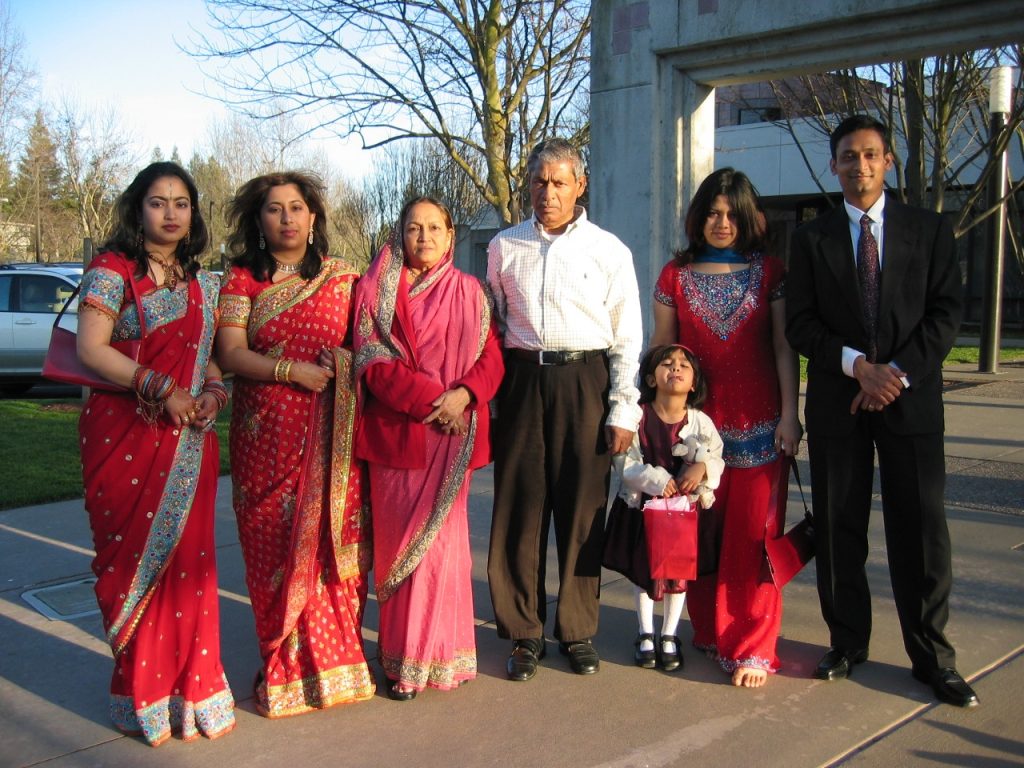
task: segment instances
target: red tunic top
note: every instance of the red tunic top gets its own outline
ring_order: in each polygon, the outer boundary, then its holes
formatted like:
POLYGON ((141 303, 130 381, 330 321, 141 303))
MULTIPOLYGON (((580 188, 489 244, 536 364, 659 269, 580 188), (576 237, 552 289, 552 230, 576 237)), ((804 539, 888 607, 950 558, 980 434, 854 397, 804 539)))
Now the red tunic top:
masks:
POLYGON ((754 254, 749 270, 720 274, 706 274, 693 271, 690 264, 682 268, 673 260, 663 268, 654 291, 655 300, 676 310, 679 342, 691 348, 698 357, 708 384, 709 396, 702 409, 717 427, 724 442, 723 458, 728 467, 751 467, 769 463, 778 457, 774 444, 774 432, 780 417, 780 393, 773 345, 770 301, 784 296, 784 266, 777 257, 754 254))

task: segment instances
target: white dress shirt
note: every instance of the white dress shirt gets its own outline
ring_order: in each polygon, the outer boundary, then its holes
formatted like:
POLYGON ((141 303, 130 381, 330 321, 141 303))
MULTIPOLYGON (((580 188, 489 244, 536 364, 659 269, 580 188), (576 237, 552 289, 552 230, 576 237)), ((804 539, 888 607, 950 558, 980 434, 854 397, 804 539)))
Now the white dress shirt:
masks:
MULTIPOLYGON (((853 247, 855 266, 861 232, 861 219, 866 212, 871 220, 870 228, 878 247, 879 269, 881 273, 883 263, 884 243, 883 233, 885 193, 866 211, 862 211, 855 206, 844 200, 844 204, 848 218, 853 247)), ((853 369, 856 359, 865 353, 850 347, 844 346, 842 350, 842 369, 847 376, 854 377, 853 369)), ((910 388, 910 383, 907 377, 903 376, 901 380, 905 388, 910 388)), ((890 361, 889 366, 899 369, 898 364, 894 361, 890 361)))
POLYGON ((608 350, 610 375, 610 412, 606 424, 635 432, 641 418, 635 381, 643 339, 639 294, 631 252, 618 238, 588 221, 585 211, 577 206, 577 216, 562 235, 549 235, 534 217, 499 233, 489 244, 487 279, 493 293, 507 348, 553 351, 608 350))

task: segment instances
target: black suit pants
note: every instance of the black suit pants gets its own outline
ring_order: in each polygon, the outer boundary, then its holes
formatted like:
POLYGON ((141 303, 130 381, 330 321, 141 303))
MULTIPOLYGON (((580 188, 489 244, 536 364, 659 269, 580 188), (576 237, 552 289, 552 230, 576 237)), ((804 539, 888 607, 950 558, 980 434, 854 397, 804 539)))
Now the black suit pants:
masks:
POLYGON ((498 397, 498 413, 492 427, 495 465, 495 485, 488 565, 488 578, 499 637, 518 639, 543 636, 547 601, 545 582, 548 534, 553 519, 559 572, 558 601, 553 635, 562 642, 589 638, 597 632, 603 534, 610 461, 603 428, 608 411, 608 362, 604 355, 562 365, 541 366, 507 354, 505 379, 498 397))
POLYGON ((915 669, 926 673, 937 668, 955 666, 955 652, 944 635, 952 579, 951 550, 944 505, 945 462, 942 432, 900 436, 887 428, 883 414, 860 411, 854 431, 846 435, 812 434, 808 437, 817 546, 817 582, 823 615, 831 633, 831 646, 847 650, 868 649, 872 624, 870 595, 865 567, 868 553, 867 533, 874 473, 874 456, 877 451, 889 572, 906 651, 915 669))

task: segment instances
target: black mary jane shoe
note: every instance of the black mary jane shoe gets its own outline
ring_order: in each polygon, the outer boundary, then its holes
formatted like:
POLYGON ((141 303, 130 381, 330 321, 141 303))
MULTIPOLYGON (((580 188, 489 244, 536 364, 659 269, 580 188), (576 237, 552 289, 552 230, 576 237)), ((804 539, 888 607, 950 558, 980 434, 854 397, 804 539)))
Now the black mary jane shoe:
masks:
POLYGON ((400 681, 389 680, 387 686, 387 694, 390 699, 403 702, 412 700, 416 698, 417 692, 415 689, 407 690, 399 690, 400 681))
POLYGON ((683 656, 679 637, 675 635, 662 635, 658 640, 656 645, 657 653, 657 663, 659 667, 665 671, 670 672, 683 668, 683 656), (664 652, 664 644, 666 641, 671 642, 675 645, 675 652, 664 652))
POLYGON ((647 669, 653 669, 656 665, 656 640, 654 635, 650 633, 639 633, 634 643, 635 647, 634 658, 635 664, 639 667, 647 669), (641 646, 644 641, 649 641, 652 645, 651 650, 642 650, 641 646))

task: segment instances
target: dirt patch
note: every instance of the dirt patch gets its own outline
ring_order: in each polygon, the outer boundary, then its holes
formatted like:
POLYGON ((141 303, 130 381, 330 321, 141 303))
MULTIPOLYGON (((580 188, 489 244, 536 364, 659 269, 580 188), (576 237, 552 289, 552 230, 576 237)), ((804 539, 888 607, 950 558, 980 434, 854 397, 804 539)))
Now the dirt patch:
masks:
POLYGON ((40 410, 50 412, 58 412, 77 413, 81 411, 82 407, 82 403, 55 403, 51 404, 45 404, 40 406, 40 410))

